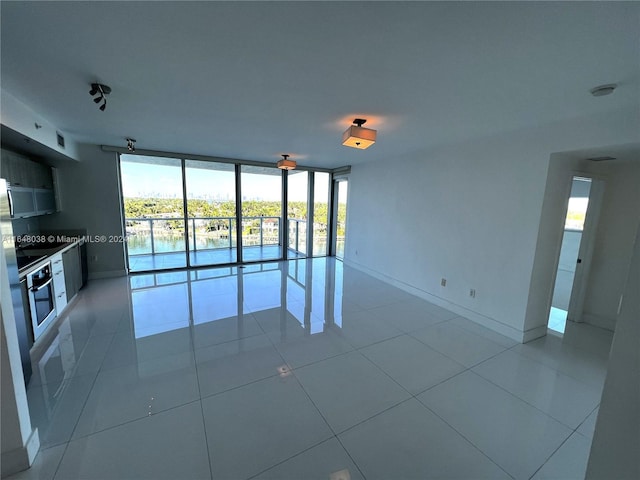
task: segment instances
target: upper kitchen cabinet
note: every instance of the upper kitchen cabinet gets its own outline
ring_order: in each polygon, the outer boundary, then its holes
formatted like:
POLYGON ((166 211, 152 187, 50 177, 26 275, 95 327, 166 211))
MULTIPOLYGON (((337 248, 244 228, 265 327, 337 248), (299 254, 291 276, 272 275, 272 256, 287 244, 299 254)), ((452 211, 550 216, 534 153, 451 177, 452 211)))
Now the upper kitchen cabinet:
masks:
POLYGON ((5 178, 11 187, 13 214, 13 218, 22 218, 52 213, 56 212, 56 202, 52 169, 46 165, 35 162, 20 154, 3 148, 1 150, 0 177, 5 178))
POLYGON ((33 161, 21 155, 6 149, 1 149, 1 160, 2 164, 0 172, 0 176, 8 181, 13 186, 20 187, 44 189, 53 189, 53 178, 51 168, 47 166, 33 161))
POLYGON ((33 162, 34 164, 31 170, 31 176, 30 180, 33 188, 42 189, 53 189, 53 180, 52 169, 48 166, 33 162))

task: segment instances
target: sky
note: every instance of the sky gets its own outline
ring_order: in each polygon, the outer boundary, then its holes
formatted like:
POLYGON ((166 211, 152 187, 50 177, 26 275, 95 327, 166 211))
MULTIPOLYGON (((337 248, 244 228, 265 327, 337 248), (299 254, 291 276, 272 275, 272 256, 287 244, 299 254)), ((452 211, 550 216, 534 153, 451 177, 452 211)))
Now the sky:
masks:
MULTIPOLYGON (((136 158, 136 156, 122 155, 121 169, 123 193, 125 197, 147 197, 182 198, 182 190, 180 161, 175 159, 158 159, 159 164, 141 163, 126 160, 136 158)), ((219 200, 233 200, 235 193, 234 172, 187 167, 186 174, 188 198, 219 200)), ((241 179, 243 196, 245 200, 254 200, 281 201, 281 177, 277 175, 265 175, 242 172, 241 179)), ((290 173, 288 194, 291 201, 306 201, 306 192, 307 188, 306 175, 290 173)))

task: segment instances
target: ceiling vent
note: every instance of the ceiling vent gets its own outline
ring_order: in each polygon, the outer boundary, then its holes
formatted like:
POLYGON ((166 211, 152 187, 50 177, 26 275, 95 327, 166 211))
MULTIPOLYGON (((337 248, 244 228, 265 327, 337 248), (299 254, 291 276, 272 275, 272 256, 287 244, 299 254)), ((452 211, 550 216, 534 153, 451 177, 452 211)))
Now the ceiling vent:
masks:
POLYGON ((600 162, 616 160, 616 158, 615 157, 607 156, 602 156, 600 157, 595 157, 589 158, 586 160, 590 161, 595 162, 600 162))
POLYGON ((57 132, 56 131, 57 139, 57 143, 61 148, 65 148, 65 139, 61 133, 57 132))

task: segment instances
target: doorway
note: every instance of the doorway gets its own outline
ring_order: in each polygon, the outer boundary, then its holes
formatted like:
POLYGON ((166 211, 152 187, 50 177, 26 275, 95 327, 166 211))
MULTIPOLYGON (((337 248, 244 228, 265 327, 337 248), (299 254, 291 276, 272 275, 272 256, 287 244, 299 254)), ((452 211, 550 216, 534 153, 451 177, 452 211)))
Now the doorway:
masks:
POLYGON ((561 246, 555 279, 552 301, 548 321, 548 329, 563 335, 567 320, 577 322, 581 321, 585 290, 593 247, 593 243, 603 184, 602 180, 581 176, 573 176, 568 200, 561 246))

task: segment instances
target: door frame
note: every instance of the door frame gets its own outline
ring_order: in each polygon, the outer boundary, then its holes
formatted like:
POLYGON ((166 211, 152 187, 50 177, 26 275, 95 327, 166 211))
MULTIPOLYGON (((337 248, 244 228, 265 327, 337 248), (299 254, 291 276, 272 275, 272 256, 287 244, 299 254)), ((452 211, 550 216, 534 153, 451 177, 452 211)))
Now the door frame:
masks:
POLYGON ((602 202, 604 197, 605 181, 597 176, 591 174, 579 176, 591 179, 591 186, 589 194, 589 198, 582 235, 580 243, 568 309, 567 319, 576 322, 583 322, 582 317, 586 292, 586 288, 589 277, 594 249, 598 223, 602 206, 602 202))
POLYGON ((598 223, 604 195, 606 178, 602 175, 583 171, 573 170, 568 175, 566 191, 559 242, 556 249, 555 266, 551 283, 551 287, 547 312, 547 327, 552 305, 552 298, 554 293, 564 234, 564 227, 568 210, 569 199, 571 198, 572 182, 575 177, 591 179, 591 184, 589 194, 589 198, 583 231, 581 236, 576 268, 572 284, 567 315, 567 320, 579 323, 583 322, 582 317, 586 292, 586 286, 589 278, 591 262, 594 249, 598 223))

